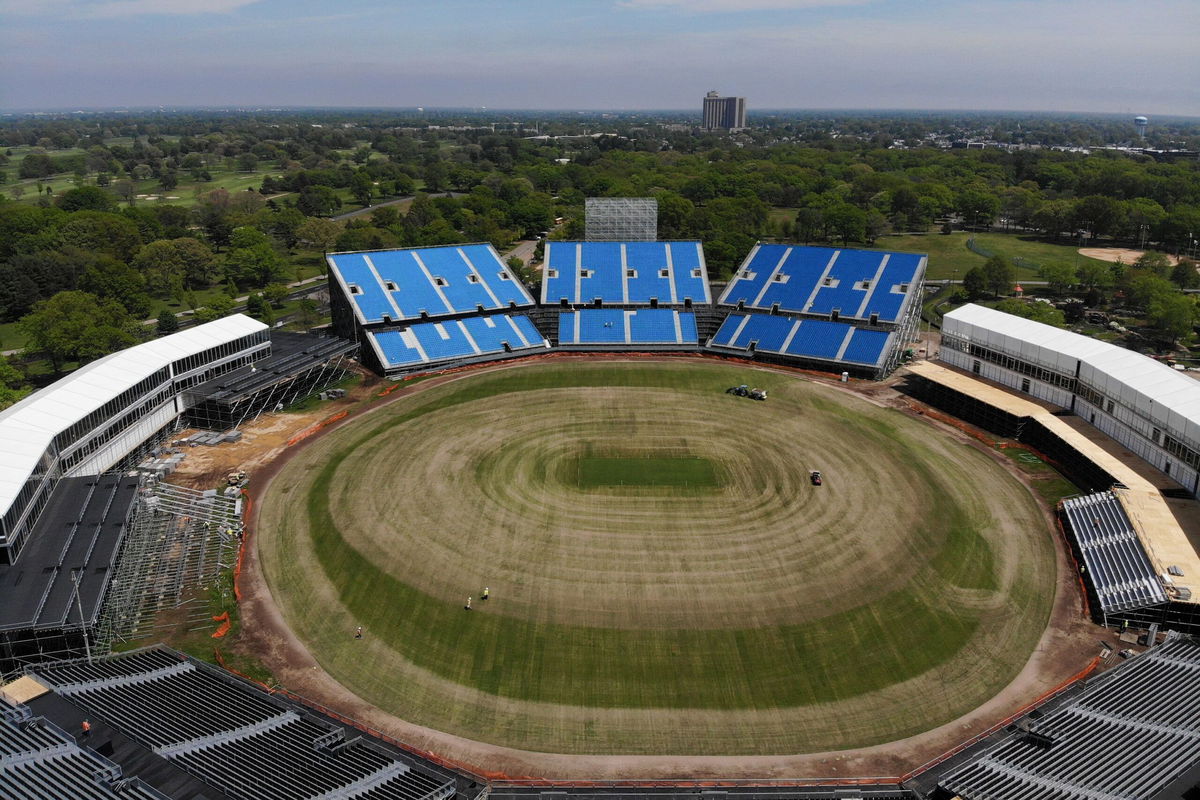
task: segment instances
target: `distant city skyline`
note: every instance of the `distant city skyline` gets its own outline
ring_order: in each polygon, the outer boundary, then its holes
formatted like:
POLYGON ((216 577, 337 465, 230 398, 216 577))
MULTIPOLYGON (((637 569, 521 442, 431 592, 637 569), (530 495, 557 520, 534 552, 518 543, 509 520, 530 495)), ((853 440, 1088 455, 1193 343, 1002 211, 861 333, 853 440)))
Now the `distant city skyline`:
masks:
POLYGON ((753 109, 922 109, 1117 113, 1154 116, 1200 116, 1193 38, 1200 25, 1200 4, 1189 0, 1148 0, 1133 7, 1115 0, 574 0, 568 4, 547 0, 444 0, 436 4, 353 0, 337 6, 306 0, 0 0, 0 109, 189 106, 491 107, 509 109, 679 110, 691 107, 709 89, 752 99, 753 109))

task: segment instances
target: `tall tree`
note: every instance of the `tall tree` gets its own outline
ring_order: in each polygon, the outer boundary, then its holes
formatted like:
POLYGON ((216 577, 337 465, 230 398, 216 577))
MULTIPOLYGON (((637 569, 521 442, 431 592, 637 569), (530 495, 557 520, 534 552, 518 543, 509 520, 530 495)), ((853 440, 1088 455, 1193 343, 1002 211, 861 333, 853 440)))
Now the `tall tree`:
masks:
POLYGON ((999 255, 992 255, 985 263, 982 268, 987 287, 995 297, 1012 292, 1015 276, 1015 270, 1007 259, 999 255))
POLYGON ((139 325, 118 301, 111 299, 101 300, 92 294, 80 291, 65 291, 35 305, 33 311, 20 320, 20 328, 27 338, 26 350, 31 356, 49 358, 56 373, 60 373, 66 363, 73 361, 87 362, 136 343, 139 325))

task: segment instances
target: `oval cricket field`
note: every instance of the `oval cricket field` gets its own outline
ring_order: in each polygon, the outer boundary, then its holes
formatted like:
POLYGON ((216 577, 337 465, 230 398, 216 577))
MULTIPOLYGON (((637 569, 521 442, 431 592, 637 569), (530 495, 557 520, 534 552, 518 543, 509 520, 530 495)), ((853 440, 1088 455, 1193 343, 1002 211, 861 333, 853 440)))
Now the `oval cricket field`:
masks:
POLYGON ((1048 622, 1055 591, 1055 547, 1043 513, 1027 488, 987 455, 901 413, 802 377, 696 359, 677 363, 545 362, 464 375, 396 399, 306 445, 283 466, 260 503, 256 537, 268 584, 288 624, 328 673, 365 701, 408 721, 479 741, 534 751, 601 754, 783 754, 859 747, 903 738, 953 720, 996 695, 1024 666, 1048 622), (765 403, 724 392, 742 382, 769 389, 765 403), (811 470, 823 472, 823 486, 811 485, 811 470))

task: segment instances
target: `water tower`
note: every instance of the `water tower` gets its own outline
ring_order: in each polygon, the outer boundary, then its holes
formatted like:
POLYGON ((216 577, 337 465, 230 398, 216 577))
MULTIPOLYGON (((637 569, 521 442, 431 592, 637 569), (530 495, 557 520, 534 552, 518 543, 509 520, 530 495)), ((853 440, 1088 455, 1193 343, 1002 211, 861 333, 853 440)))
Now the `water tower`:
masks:
POLYGON ((1144 116, 1137 116, 1134 120, 1134 124, 1138 135, 1140 139, 1145 139, 1148 123, 1148 118, 1144 116))

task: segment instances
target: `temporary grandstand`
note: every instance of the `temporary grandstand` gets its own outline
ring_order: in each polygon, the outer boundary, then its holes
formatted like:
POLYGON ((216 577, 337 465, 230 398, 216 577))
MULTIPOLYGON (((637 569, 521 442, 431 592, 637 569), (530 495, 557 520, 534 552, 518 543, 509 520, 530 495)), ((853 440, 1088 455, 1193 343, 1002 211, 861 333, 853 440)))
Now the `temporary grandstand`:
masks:
POLYGON ((944 315, 940 360, 1045 401, 1078 415, 1171 477, 1192 494, 1200 497, 1200 383, 1153 359, 1112 344, 974 304, 967 304, 944 315))
POLYGON ((1049 712, 1037 712, 1014 725, 963 763, 949 770, 938 782, 946 797, 957 796, 965 800, 1068 800, 1076 798, 1123 798, 1192 797, 1182 792, 1159 795, 1200 760, 1200 643, 1174 635, 1164 643, 1091 681, 1085 691, 1049 712))
POLYGON ((12 704, 0 699, 0 797, 13 799, 34 798, 41 800, 169 800, 169 796, 152 787, 136 776, 126 776, 121 767, 95 750, 79 744, 73 735, 43 716, 35 716, 27 706, 12 704))
POLYGON ((14 563, 60 477, 96 475, 113 468, 179 423, 184 410, 182 394, 188 389, 211 378, 268 356, 271 347, 267 326, 244 315, 234 315, 120 351, 86 365, 0 413, 0 451, 5 455, 0 466, 0 563, 14 563))
MULTIPOLYGON (((92 726, 84 744, 106 754, 118 767, 108 769, 112 777, 126 773, 155 793, 130 796, 159 797, 225 797, 252 800, 288 800, 353 797, 368 800, 477 800, 481 788, 472 778, 436 766, 349 725, 335 721, 295 701, 264 692, 261 688, 169 649, 158 647, 102 659, 44 665, 4 690, 21 704, 8 706, 7 715, 28 719, 40 718, 56 729, 78 730, 84 718, 92 726)), ((0 787, 6 775, 7 760, 0 750, 0 787)))
POLYGON ((188 425, 222 431, 235 428, 264 411, 290 405, 345 377, 351 366, 350 357, 357 345, 337 337, 272 331, 270 356, 211 379, 186 390, 183 399, 188 425))
POLYGON ((1097 623, 1133 623, 1142 627, 1156 625, 1193 634, 1200 633, 1200 601, 1193 589, 1200 572, 1200 554, 1178 521, 1162 492, 1141 474, 1083 434, 1047 404, 1032 401, 970 375, 925 360, 910 365, 908 391, 928 403, 1004 437, 1016 439, 1053 461, 1073 483, 1086 491, 1084 496, 1066 500, 1059 514, 1080 563, 1097 623))
POLYGON ((0 566, 0 674, 11 673, 26 663, 85 652, 93 642, 120 550, 131 525, 138 479, 115 475, 61 479, 34 528, 17 564, 0 566))
POLYGON ((527 315, 510 312, 533 308, 535 302, 516 276, 504 265, 490 244, 466 244, 451 246, 330 254, 328 258, 331 276, 331 304, 335 332, 341 337, 362 344, 360 358, 383 374, 396 375, 456 364, 500 359, 547 348, 549 344, 527 315))
POLYGON ((919 317, 922 283, 928 258, 919 254, 757 243, 723 291, 718 304, 734 311, 707 344, 716 352, 731 352, 828 370, 839 370, 881 378, 899 363, 904 345, 913 337, 919 317))
POLYGON ((711 302, 703 247, 697 241, 649 242, 644 241, 606 242, 551 241, 546 243, 545 272, 542 287, 542 304, 549 306, 556 305, 564 309, 583 306, 600 307, 643 306, 659 307, 678 306, 686 308, 711 302))

